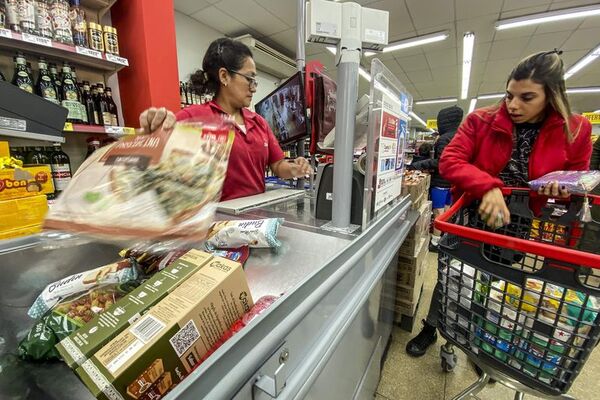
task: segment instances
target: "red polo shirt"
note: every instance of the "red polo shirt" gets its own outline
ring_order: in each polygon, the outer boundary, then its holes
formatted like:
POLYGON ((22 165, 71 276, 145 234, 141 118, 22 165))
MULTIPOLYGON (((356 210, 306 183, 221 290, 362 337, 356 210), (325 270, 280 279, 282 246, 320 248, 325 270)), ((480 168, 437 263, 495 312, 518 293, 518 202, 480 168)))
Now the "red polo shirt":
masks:
MULTIPOLYGON (((243 107, 242 111, 246 134, 235 124, 235 138, 231 151, 227 172, 221 197, 222 201, 263 193, 265 189, 265 173, 267 166, 283 159, 284 154, 269 126, 263 117, 243 107)), ((178 121, 217 115, 227 115, 216 102, 212 101, 201 105, 194 105, 178 112, 176 116, 178 121)))

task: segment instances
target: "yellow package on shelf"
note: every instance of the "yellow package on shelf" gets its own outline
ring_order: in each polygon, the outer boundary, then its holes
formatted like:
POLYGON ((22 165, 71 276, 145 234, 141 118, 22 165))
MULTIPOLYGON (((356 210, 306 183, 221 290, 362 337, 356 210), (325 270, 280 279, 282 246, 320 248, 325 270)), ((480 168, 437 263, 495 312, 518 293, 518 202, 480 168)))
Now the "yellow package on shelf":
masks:
POLYGON ((48 209, 47 200, 45 195, 40 195, 25 198, 5 200, 0 201, 0 214, 3 218, 0 218, 0 237, 4 235, 13 235, 22 236, 19 231, 23 229, 28 232, 34 227, 38 227, 38 231, 43 221, 48 209))
POLYGON ((50 166, 46 165, 32 165, 21 168, 10 168, 0 169, 0 200, 13 199, 54 193, 54 188, 50 166))
POLYGON ((9 144, 7 141, 0 141, 0 157, 10 157, 9 144))
POLYGON ((0 240, 4 240, 17 238, 36 234, 42 232, 42 227, 41 223, 36 225, 33 225, 17 229, 4 231, 0 231, 0 240))

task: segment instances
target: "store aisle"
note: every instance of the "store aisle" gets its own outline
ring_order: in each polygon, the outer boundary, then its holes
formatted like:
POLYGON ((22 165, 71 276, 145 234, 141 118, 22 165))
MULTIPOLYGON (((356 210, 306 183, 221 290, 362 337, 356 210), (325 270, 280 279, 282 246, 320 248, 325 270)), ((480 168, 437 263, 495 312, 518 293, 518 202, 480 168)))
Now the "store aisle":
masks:
MULTIPOLYGON (((444 341, 438 335, 438 342, 430 348, 426 355, 416 359, 408 356, 405 351, 405 345, 421 328, 421 321, 425 316, 428 310, 430 297, 435 284, 436 276, 437 254, 431 252, 428 256, 425 282, 423 292, 423 300, 419 307, 417 318, 419 323, 415 324, 412 334, 398 328, 394 328, 392 342, 384 368, 376 396, 376 400, 449 400, 473 383, 477 378, 476 373, 464 354, 458 350, 459 362, 454 372, 446 374, 440 368, 439 348, 444 341)), ((594 372, 600 369, 600 350, 594 352, 578 378, 569 393, 579 400, 587 400, 597 398, 600 391, 600 381, 594 372)), ((497 383, 489 386, 477 396, 482 400, 512 400, 515 392, 497 383)), ((538 397, 526 396, 527 400, 539 399, 538 397)))

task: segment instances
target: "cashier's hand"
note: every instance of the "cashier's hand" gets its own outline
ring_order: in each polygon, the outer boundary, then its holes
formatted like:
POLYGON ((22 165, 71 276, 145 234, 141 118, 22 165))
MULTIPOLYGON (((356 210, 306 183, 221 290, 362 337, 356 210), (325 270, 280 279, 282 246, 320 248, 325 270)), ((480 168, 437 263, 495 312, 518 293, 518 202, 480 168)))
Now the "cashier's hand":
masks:
POLYGON ((141 113, 139 118, 140 126, 140 130, 145 134, 150 134, 162 127, 163 130, 169 131, 174 127, 176 120, 175 114, 164 107, 159 108, 151 107, 141 113))
POLYGON ((495 229, 501 227, 510 223, 510 213, 506 205, 501 189, 495 188, 486 193, 483 197, 479 209, 479 213, 483 221, 485 221, 487 225, 495 229))
POLYGON ((294 160, 293 167, 293 176, 296 178, 307 177, 313 174, 313 170, 311 167, 309 162, 303 157, 299 157, 294 160))
POLYGON ((545 186, 541 186, 537 193, 540 195, 556 198, 568 198, 570 195, 568 191, 565 187, 559 187, 559 183, 556 181, 554 181, 549 184, 545 186))

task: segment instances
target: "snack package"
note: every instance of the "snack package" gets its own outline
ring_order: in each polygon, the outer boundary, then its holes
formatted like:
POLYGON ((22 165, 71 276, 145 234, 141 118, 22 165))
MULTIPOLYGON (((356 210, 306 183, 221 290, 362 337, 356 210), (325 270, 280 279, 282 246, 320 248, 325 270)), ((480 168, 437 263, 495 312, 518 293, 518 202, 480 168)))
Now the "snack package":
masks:
POLYGON ((87 271, 72 275, 48 285, 37 298, 29 310, 28 315, 32 318, 39 318, 55 306, 58 302, 77 294, 80 294, 102 285, 113 284, 119 284, 137 280, 138 278, 138 269, 135 261, 131 259, 127 259, 87 271))
POLYGON ((248 246, 244 246, 236 249, 221 249, 208 251, 215 256, 224 258, 229 259, 233 261, 241 263, 243 265, 248 259, 250 254, 248 246))
POLYGON ((168 243, 166 248, 163 243, 156 244, 156 245, 148 243, 138 243, 129 248, 120 251, 119 255, 124 258, 134 258, 137 262, 140 268, 146 275, 150 275, 162 270, 178 259, 189 251, 189 248, 185 247, 171 249, 168 243))
POLYGON ((203 240, 212 222, 227 170, 228 159, 234 136, 233 123, 221 118, 211 118, 203 121, 191 123, 178 123, 173 130, 124 138, 94 153, 80 168, 47 216, 44 227, 48 229, 93 236, 111 240, 147 239, 158 241, 179 239, 187 242, 203 240))
POLYGON ((270 219, 219 221, 214 223, 209 232, 206 244, 208 248, 228 249, 248 246, 251 248, 277 248, 281 246, 281 242, 277 239, 277 235, 279 228, 285 221, 281 218, 272 218, 270 219))
POLYGON ((540 178, 530 181, 529 185, 532 190, 537 191, 543 186, 546 186, 555 181, 558 182, 559 187, 564 187, 569 193, 585 195, 595 188, 600 182, 600 171, 554 171, 540 178))
POLYGON ((49 312, 36 322, 27 335, 19 344, 18 351, 20 357, 27 360, 42 361, 56 360, 61 358, 59 353, 55 346, 63 339, 87 323, 97 314, 107 309, 119 299, 134 289, 139 282, 134 280, 127 283, 103 285, 90 290, 82 294, 78 293, 62 301, 53 307, 49 312))

